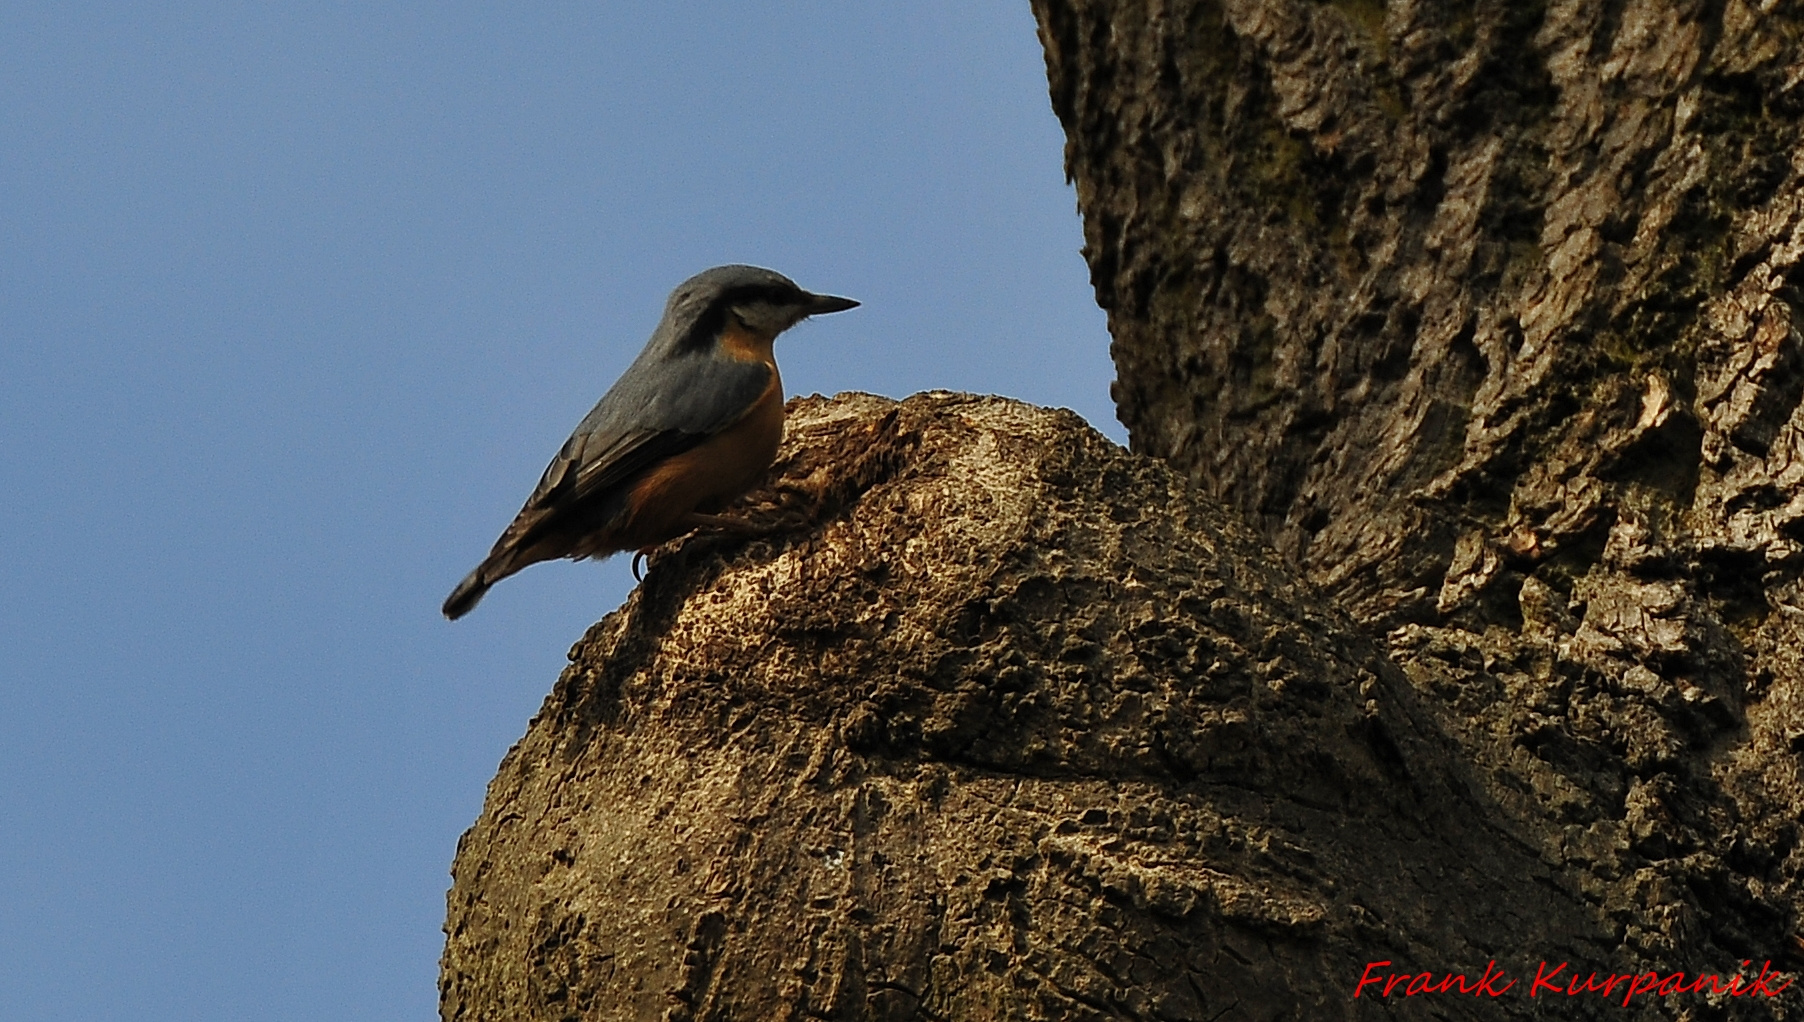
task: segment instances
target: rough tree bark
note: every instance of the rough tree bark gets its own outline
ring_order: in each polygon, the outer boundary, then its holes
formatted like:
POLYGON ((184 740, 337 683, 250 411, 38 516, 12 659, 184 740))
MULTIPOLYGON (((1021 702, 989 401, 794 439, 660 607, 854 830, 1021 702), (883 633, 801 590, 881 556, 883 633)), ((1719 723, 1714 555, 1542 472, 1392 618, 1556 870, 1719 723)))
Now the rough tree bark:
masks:
MULTIPOLYGON (((999 400, 928 394, 900 403, 858 396, 794 406, 775 506, 759 514, 800 519, 774 542, 695 540, 657 562, 641 590, 572 649, 572 664, 502 768, 456 859, 443 983, 446 1019, 785 1018, 955 1019, 1341 1017, 1367 960, 1439 957, 1478 966, 1524 945, 1576 960, 1603 961, 1610 949, 1576 893, 1548 894, 1559 882, 1507 808, 1496 804, 1405 678, 1351 620, 1327 607, 1226 511, 1197 497, 1163 465, 1115 447, 1071 415, 999 400)), ((1488 1000, 1463 1014, 1508 1017, 1488 1000)))
POLYGON ((1118 374, 1115 396, 1136 450, 1167 460, 1209 493, 1251 514, 1267 538, 1363 623, 1442 707, 1499 801, 1508 801, 1634 959, 1681 968, 1749 957, 1799 963, 1801 755, 1804 751, 1804 546, 1804 357, 1797 323, 1804 303, 1804 10, 1792 3, 1703 0, 1392 0, 1035 0, 1098 298, 1109 314, 1118 374))
POLYGON ((1099 301, 1109 313, 1130 455, 1062 413, 940 393, 897 403, 860 396, 795 404, 775 484, 751 509, 776 530, 764 541, 700 536, 665 553, 627 605, 593 628, 499 775, 455 862, 440 999, 445 1019, 1208 1019, 1334 1017, 1798 1017, 1800 997, 1538 998, 1526 992, 1539 960, 1595 971, 1731 972, 1745 959, 1800 969, 1804 628, 1804 359, 1795 310, 1804 300, 1804 22, 1796 5, 1692 2, 1034 0, 1099 301), (1508 973, 1504 996, 1352 997, 1368 961, 1402 971, 1508 973))

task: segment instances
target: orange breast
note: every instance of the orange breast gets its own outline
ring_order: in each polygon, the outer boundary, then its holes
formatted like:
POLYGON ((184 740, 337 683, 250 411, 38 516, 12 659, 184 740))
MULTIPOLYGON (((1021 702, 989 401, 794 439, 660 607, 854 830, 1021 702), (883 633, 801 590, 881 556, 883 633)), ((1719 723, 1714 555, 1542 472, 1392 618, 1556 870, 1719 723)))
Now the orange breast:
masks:
POLYGON ((628 518, 611 542, 618 549, 641 548, 666 541, 686 531, 680 521, 691 512, 719 510, 757 484, 771 465, 782 439, 784 416, 782 382, 772 363, 771 383, 740 420, 696 447, 667 460, 645 473, 632 487, 628 518))
POLYGON ((775 368, 773 347, 775 335, 765 335, 751 331, 729 316, 728 323, 717 336, 717 345, 724 353, 738 360, 762 362, 775 368))

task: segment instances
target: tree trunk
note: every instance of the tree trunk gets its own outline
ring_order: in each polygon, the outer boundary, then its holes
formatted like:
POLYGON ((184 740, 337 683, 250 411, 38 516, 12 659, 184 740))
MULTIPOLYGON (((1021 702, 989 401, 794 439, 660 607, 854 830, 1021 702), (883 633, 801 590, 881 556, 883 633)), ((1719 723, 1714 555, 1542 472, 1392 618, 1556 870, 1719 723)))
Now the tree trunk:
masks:
POLYGON ((1798 1017, 1799 987, 1780 996, 1595 992, 1612 975, 1799 970, 1804 641, 1804 352, 1795 320, 1804 243, 1804 23, 1796 6, 1709 3, 1035 0, 1096 287, 1115 339, 1118 402, 1138 455, 1115 448, 1068 414, 952 394, 795 402, 774 485, 746 513, 770 526, 768 537, 698 536, 663 553, 628 604, 589 631, 460 843, 449 902, 440 1012, 449 1019, 1085 1019, 1798 1017), (1563 961, 1555 993, 1530 985, 1563 961))
MULTIPOLYGON (((1535 842, 1473 772, 1404 676, 1351 620, 1327 607, 1224 509, 1198 499, 1162 465, 1117 448, 1071 415, 998 400, 934 394, 900 403, 859 396, 795 407, 771 520, 800 519, 772 541, 700 538, 658 561, 630 603, 593 629, 492 786, 482 817, 459 845, 447 932, 442 1011, 446 1019, 1023 1019, 1352 1017, 1352 988, 1370 961, 1436 960, 1478 982, 1488 961, 1518 947, 1580 961, 1604 961, 1610 949, 1582 898, 1540 859, 1535 842)), ((1498 1001, 1465 999, 1455 1017, 1508 1018, 1498 1001)))
POLYGON ((1533 826, 1543 854, 1578 885, 1627 958, 1677 970, 1772 958, 1799 966, 1803 730, 1804 357, 1797 326, 1804 279, 1804 18, 1797 4, 1652 0, 1517 2, 1238 0, 1035 0, 1098 299, 1109 315, 1118 373, 1115 396, 1136 450, 1164 459, 1207 492, 1251 515, 1267 539, 1369 629, 1443 711, 1496 796, 1533 826))

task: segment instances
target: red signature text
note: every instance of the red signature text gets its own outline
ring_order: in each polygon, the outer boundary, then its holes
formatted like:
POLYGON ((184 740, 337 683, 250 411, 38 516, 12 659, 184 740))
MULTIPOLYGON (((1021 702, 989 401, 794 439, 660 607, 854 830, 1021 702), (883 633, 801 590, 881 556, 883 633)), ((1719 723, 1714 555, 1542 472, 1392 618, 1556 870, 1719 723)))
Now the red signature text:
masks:
MULTIPOLYGON (((1792 986, 1797 977, 1772 970, 1770 960, 1763 962, 1758 975, 1749 975, 1752 959, 1741 962, 1741 969, 1725 977, 1716 973, 1657 972, 1600 974, 1594 970, 1583 976, 1567 962, 1540 962, 1527 993, 1531 998, 1593 995, 1607 999, 1621 998, 1620 1004, 1626 1008, 1636 996, 1666 997, 1687 994, 1776 997, 1792 986)), ((1354 990, 1354 998, 1432 995, 1462 995, 1497 998, 1518 984, 1492 959, 1482 974, 1474 980, 1464 973, 1402 972, 1384 971, 1394 963, 1387 960, 1368 962, 1354 990)))

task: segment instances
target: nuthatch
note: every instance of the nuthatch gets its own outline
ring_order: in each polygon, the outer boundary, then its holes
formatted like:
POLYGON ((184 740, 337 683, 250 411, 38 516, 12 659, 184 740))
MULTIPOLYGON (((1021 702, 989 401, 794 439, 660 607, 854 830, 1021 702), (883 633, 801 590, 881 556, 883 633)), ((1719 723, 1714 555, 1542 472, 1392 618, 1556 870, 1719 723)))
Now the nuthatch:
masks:
POLYGON ((455 620, 471 610, 492 585, 534 563, 557 558, 601 558, 627 549, 645 550, 700 527, 730 527, 738 523, 714 514, 758 483, 773 461, 783 433, 784 397, 772 347, 776 336, 808 316, 847 310, 860 304, 850 299, 810 293, 774 271, 741 264, 708 269, 676 287, 646 347, 577 427, 545 471, 535 490, 484 560, 457 585, 442 607, 446 617, 455 620))

